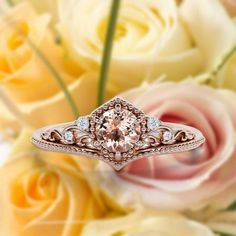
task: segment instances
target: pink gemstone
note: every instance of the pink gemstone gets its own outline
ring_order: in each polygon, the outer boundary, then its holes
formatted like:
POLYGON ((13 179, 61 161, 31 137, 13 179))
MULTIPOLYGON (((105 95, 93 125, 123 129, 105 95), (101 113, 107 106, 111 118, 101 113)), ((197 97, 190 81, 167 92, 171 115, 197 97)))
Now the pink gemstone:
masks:
POLYGON ((136 116, 131 112, 127 110, 118 111, 114 109, 112 109, 103 113, 100 118, 101 123, 96 125, 97 140, 103 141, 103 147, 107 149, 108 151, 113 152, 126 152, 131 149, 134 145, 140 138, 140 125, 137 121, 136 116))

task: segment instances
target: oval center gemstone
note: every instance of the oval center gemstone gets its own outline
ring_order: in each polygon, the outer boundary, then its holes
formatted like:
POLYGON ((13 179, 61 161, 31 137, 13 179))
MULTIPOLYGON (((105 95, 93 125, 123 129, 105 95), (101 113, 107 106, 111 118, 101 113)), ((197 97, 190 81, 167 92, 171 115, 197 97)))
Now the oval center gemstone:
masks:
POLYGON ((96 132, 98 141, 103 141, 103 147, 107 149, 108 151, 113 152, 126 152, 131 149, 134 145, 140 138, 140 125, 137 121, 136 117, 131 111, 125 110, 118 111, 114 109, 112 109, 103 113, 100 118, 100 123, 96 125, 96 132))

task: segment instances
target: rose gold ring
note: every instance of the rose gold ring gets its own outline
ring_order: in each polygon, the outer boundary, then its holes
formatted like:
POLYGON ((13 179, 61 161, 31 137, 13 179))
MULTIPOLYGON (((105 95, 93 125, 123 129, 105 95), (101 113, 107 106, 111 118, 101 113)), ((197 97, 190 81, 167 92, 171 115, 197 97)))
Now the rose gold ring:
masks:
POLYGON ((189 126, 161 121, 155 117, 147 116, 144 113, 128 102, 120 98, 116 97, 95 110, 88 116, 79 117, 76 121, 68 123, 42 128, 36 131, 32 138, 32 143, 38 147, 45 150, 75 154, 91 157, 104 161, 111 165, 115 170, 119 170, 132 161, 145 157, 162 154, 188 151, 196 148, 205 142, 205 138, 199 130, 189 126))

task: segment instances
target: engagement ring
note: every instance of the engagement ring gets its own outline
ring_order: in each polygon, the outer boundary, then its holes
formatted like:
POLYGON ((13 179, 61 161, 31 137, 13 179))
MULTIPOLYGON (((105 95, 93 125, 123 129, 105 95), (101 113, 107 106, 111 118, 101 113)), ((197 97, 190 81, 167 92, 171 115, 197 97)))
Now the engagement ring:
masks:
POLYGON ((190 126, 173 123, 164 122, 155 117, 145 115, 142 111, 123 99, 116 97, 95 110, 90 115, 79 117, 78 120, 68 123, 55 125, 39 129, 34 134, 32 138, 32 143, 42 149, 50 151, 61 152, 91 157, 101 160, 108 163, 116 170, 120 170, 129 163, 140 158, 163 154, 188 151, 196 148, 205 142, 205 138, 199 130, 190 126))

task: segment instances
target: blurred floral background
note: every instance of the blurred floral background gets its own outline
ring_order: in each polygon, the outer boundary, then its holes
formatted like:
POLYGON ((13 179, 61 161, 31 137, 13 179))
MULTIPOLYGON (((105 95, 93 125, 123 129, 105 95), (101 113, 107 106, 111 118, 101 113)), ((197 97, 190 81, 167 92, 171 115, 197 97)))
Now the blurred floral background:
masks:
POLYGON ((52 0, 30 1, 14 0, 0 0, 0 164, 0 236, 39 236, 43 235, 58 236, 169 236, 236 236, 236 0, 52 0), (142 159, 131 163, 120 172, 116 172, 105 163, 76 156, 41 151, 31 145, 30 138, 35 129, 46 125, 75 120, 81 115, 88 114, 100 104, 116 95, 123 97, 148 114, 156 116, 165 121, 177 122, 193 126, 201 130, 206 138, 206 143, 195 151, 142 159))

